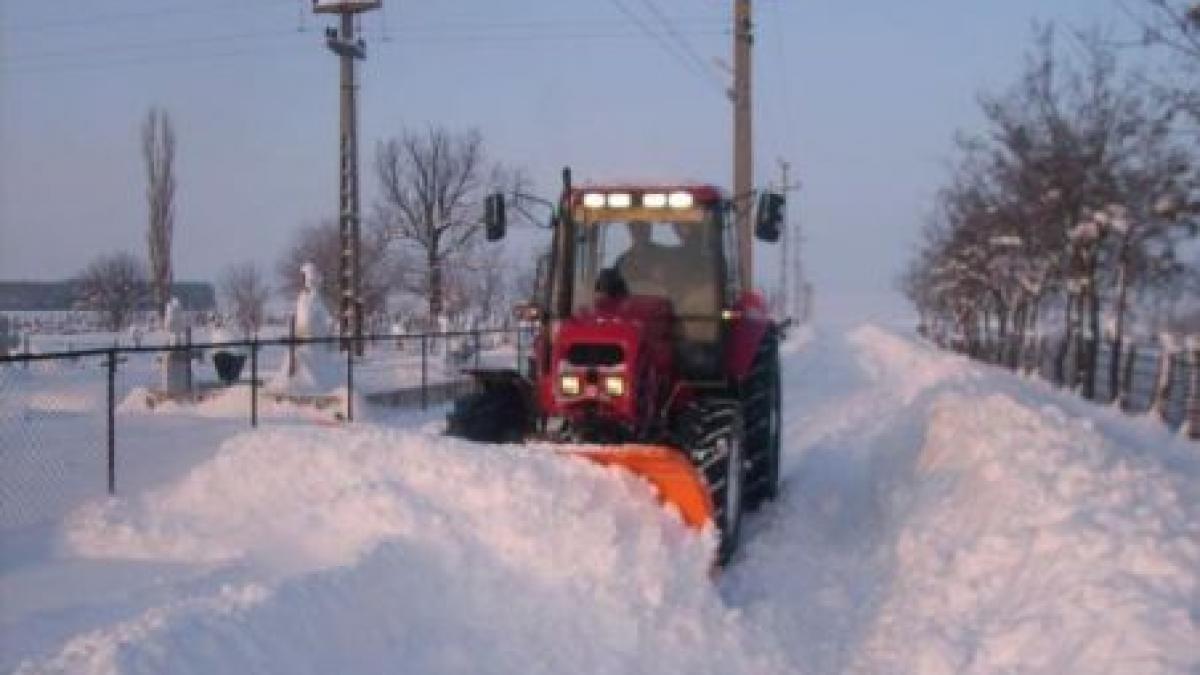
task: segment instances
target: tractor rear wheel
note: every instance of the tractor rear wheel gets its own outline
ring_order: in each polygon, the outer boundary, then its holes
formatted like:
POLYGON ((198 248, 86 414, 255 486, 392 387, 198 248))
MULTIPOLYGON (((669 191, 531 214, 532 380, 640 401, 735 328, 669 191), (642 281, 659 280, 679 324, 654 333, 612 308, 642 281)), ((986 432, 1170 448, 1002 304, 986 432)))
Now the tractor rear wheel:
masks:
POLYGON ((776 499, 779 483, 780 441, 782 420, 781 411, 781 393, 778 342, 775 332, 769 332, 761 341, 749 374, 742 388, 742 400, 747 453, 750 466, 747 471, 747 510, 755 510, 765 502, 776 499))
POLYGON ((522 441, 526 430, 526 413, 523 400, 519 392, 509 387, 492 387, 470 394, 456 400, 447 418, 447 435, 476 442, 493 443, 514 443, 522 441))
POLYGON ((694 402, 685 407, 678 418, 677 429, 677 441, 704 475, 713 503, 715 518, 720 534, 718 562, 723 565, 730 560, 738 547, 745 494, 745 449, 741 406, 734 400, 708 399, 694 402))

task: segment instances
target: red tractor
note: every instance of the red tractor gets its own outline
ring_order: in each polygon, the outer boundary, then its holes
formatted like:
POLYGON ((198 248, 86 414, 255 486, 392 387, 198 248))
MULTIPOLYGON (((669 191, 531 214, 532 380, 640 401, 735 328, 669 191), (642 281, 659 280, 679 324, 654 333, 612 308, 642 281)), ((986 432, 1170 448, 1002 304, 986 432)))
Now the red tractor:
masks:
MULTIPOLYGON (((720 189, 705 185, 572 187, 568 169, 553 221, 553 242, 536 301, 520 311, 538 326, 527 374, 512 370, 475 370, 476 391, 456 401, 448 420, 448 434, 483 442, 521 442, 538 439, 562 444, 563 451, 633 471, 656 485, 663 501, 676 506, 687 523, 698 526, 714 520, 721 537, 719 560, 725 563, 737 548, 742 513, 776 497, 779 481, 781 400, 778 349, 781 327, 771 319, 761 293, 745 291, 737 264, 739 237, 730 218, 733 203, 720 189)), ((778 240, 783 197, 768 192, 760 197, 754 235, 764 241, 778 240)), ((485 225, 490 242, 503 238, 506 226, 504 197, 498 193, 487 198, 485 225)))

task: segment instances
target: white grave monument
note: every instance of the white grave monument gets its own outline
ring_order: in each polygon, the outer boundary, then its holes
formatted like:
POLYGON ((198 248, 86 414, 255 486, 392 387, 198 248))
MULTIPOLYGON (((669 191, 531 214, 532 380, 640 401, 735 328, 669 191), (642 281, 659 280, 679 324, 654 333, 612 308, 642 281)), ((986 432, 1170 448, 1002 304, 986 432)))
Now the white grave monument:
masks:
MULTIPOLYGON (((188 351, 168 351, 163 361, 162 382, 163 391, 171 395, 185 394, 191 390, 191 360, 188 351)), ((177 346, 185 344, 187 328, 179 300, 173 296, 165 308, 164 327, 167 334, 168 345, 177 346)))
MULTIPOLYGON (((295 347, 284 360, 282 368, 272 380, 270 390, 275 393, 301 396, 324 395, 338 387, 342 382, 343 372, 340 361, 331 350, 329 344, 302 344, 295 347)), ((303 286, 298 294, 295 307, 295 332, 297 339, 331 337, 332 321, 319 295, 319 275, 314 264, 310 262, 302 265, 303 286)))

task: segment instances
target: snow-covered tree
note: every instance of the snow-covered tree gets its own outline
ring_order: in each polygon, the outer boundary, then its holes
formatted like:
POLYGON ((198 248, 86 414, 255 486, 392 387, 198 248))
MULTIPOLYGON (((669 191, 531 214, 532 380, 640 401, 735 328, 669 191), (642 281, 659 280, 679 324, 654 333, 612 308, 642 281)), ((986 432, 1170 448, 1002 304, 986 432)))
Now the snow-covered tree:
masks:
MULTIPOLYGON (((901 284, 906 294, 918 305, 924 325, 953 333, 971 349, 989 341, 1023 344, 1047 310, 1060 311, 1065 334, 1060 355, 1075 341, 1085 394, 1094 393, 1102 322, 1108 324, 1119 353, 1132 295, 1172 287, 1187 269, 1175 255, 1181 240, 1196 235, 1200 184, 1195 146, 1182 141, 1145 80, 1120 68, 1112 44, 1093 34, 1081 34, 1072 53, 1057 49, 1051 29, 1040 30, 1022 77, 1005 93, 980 97, 988 128, 983 133, 961 136, 950 182, 942 191, 922 249, 901 284)), ((1119 372, 1120 359, 1115 357, 1111 378, 1119 372)))

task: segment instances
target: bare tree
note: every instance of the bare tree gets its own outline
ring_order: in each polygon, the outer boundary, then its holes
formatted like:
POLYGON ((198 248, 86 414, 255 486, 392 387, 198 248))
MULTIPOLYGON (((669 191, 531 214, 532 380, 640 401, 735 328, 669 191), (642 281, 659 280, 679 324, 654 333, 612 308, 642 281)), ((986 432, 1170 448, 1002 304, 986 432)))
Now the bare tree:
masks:
POLYGON ((173 281, 172 248, 174 221, 174 198, 176 185, 174 166, 176 143, 174 130, 169 114, 161 108, 151 107, 142 125, 142 153, 147 175, 148 229, 148 243, 151 280, 156 308, 161 319, 170 295, 173 281))
POLYGON ((506 264, 499 249, 490 247, 461 257, 451 269, 447 269, 444 280, 444 311, 451 319, 467 319, 488 323, 503 316, 506 299, 507 281, 506 264))
POLYGON ((144 265, 141 260, 126 251, 96 257, 76 279, 76 304, 79 308, 98 312, 103 315, 105 325, 111 330, 120 330, 127 325, 133 312, 149 298, 149 279, 144 265))
POLYGON ((1162 69, 1155 78, 1169 114, 1181 113, 1189 120, 1193 133, 1200 133, 1200 3, 1195 0, 1118 0, 1118 5, 1141 33, 1133 43, 1145 48, 1165 53, 1168 57, 1169 67, 1162 69))
POLYGON ((414 253, 422 274, 411 282, 409 289, 428 298, 429 319, 435 319, 445 311, 447 269, 453 261, 464 258, 479 239, 482 198, 487 190, 504 182, 501 169, 487 164, 481 135, 474 130, 458 136, 441 128, 431 128, 422 134, 406 132, 399 138, 380 143, 376 152, 376 173, 380 182, 381 196, 375 208, 379 218, 386 225, 393 239, 414 253))
POLYGON ((244 335, 249 335, 256 333, 263 323, 265 315, 265 307, 269 297, 270 289, 266 283, 261 268, 253 262, 248 261, 243 263, 236 263, 227 267, 222 274, 220 284, 220 291, 235 322, 244 335))
POLYGON ((545 252, 538 255, 533 262, 529 262, 519 265, 510 279, 509 294, 513 302, 533 302, 539 299, 541 293, 547 266, 549 262, 549 253, 545 252))
MULTIPOLYGON (((303 227, 297 231, 291 244, 277 263, 279 289, 293 299, 302 286, 301 265, 312 261, 321 277, 320 294, 327 308, 335 312, 341 297, 339 279, 341 243, 339 226, 336 220, 330 219, 317 224, 303 227)), ((363 234, 360 263, 360 292, 362 297, 364 318, 369 319, 385 309, 388 292, 397 287, 402 258, 389 250, 387 233, 379 223, 370 220, 363 234)))

